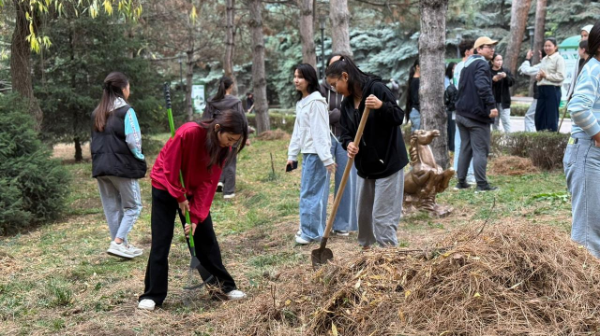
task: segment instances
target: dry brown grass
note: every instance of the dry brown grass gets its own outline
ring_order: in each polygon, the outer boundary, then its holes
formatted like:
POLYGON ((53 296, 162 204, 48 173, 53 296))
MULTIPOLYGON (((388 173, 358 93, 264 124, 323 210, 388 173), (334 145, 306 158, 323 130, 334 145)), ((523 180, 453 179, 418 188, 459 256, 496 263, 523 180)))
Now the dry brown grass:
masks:
MULTIPOLYGON (((59 143, 53 146, 53 158, 57 158, 63 161, 68 163, 70 162, 74 162, 74 157, 75 151, 74 144, 59 143)), ((89 145, 89 141, 82 146, 82 155, 84 160, 87 161, 91 160, 91 155, 89 145)))
POLYGON ((516 156, 501 156, 491 161, 491 166, 490 173, 494 175, 499 175, 518 176, 528 174, 534 174, 540 172, 539 168, 535 167, 530 159, 516 156))
POLYGON ((277 130, 267 131, 263 132, 256 137, 257 139, 261 140, 265 140, 269 141, 274 140, 289 140, 290 138, 290 134, 280 129, 275 129, 277 130))

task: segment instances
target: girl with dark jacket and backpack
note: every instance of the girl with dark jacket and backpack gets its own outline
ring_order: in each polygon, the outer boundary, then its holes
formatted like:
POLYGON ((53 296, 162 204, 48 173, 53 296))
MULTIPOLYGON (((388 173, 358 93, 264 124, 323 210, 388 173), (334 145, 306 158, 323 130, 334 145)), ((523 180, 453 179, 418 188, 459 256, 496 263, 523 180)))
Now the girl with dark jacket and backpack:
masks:
POLYGON ((492 126, 494 130, 499 130, 500 120, 505 133, 511 133, 510 116, 511 97, 510 88, 514 84, 514 79, 510 70, 503 67, 503 60, 502 56, 498 54, 494 54, 492 60, 490 61, 490 65, 492 77, 492 88, 498 111, 498 117, 494 119, 494 123, 492 126))
POLYGON ((108 253, 127 259, 131 259, 142 254, 142 250, 128 243, 127 236, 140 214, 142 209, 140 189, 138 179, 144 177, 147 169, 145 159, 142 153, 142 139, 139 125, 135 112, 127 103, 130 92, 130 85, 126 76, 118 72, 112 72, 104 79, 102 99, 92 114, 92 138, 91 142, 92 164, 92 176, 97 179, 101 199, 111 236, 111 241, 108 253))
POLYGON ((357 190, 358 242, 366 250, 376 243, 382 246, 397 246, 397 227, 401 217, 404 181, 403 169, 408 162, 407 155, 400 126, 403 122, 404 112, 397 104, 392 93, 383 82, 362 72, 349 57, 343 56, 337 61, 330 64, 326 71, 327 82, 345 98, 341 105, 341 117, 340 122, 342 130, 340 141, 350 157, 354 157, 358 175, 357 190), (365 107, 371 110, 359 145, 353 142, 365 107))
POLYGON ((448 145, 450 151, 455 152, 455 133, 456 129, 455 120, 455 112, 456 108, 455 105, 458 95, 458 90, 453 82, 454 70, 456 66, 456 62, 450 62, 446 68, 445 76, 447 80, 447 85, 445 89, 444 96, 444 100, 447 113, 447 123, 448 145))
POLYGON ((145 289, 138 305, 139 309, 152 310, 163 303, 167 295, 168 283, 168 258, 173 236, 175 218, 178 212, 187 235, 191 227, 186 224, 182 213, 189 212, 192 225, 191 230, 195 244, 195 252, 203 268, 214 276, 208 284, 216 286, 229 301, 243 299, 246 295, 237 289, 235 282, 223 264, 220 250, 213 227, 210 211, 221 173, 227 159, 236 151, 241 151, 244 147, 248 132, 245 115, 233 110, 224 110, 212 119, 186 123, 177 130, 174 137, 168 140, 156 160, 150 176, 152 180, 152 212, 151 216, 152 244, 145 277, 145 289), (180 181, 180 173, 182 177, 184 188, 180 181))

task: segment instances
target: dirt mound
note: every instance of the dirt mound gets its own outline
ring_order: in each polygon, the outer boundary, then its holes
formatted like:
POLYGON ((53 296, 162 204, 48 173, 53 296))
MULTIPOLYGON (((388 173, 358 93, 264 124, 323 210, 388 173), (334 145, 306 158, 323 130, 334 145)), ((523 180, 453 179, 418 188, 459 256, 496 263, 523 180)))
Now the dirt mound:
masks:
POLYGON ((277 130, 267 131, 263 132, 257 136, 257 139, 262 140, 270 141, 271 140, 289 140, 290 138, 290 134, 289 134, 284 131, 280 129, 275 129, 277 130))
POLYGON ((600 333, 600 321, 597 317, 600 311, 600 264, 586 250, 571 242, 567 234, 554 228, 519 224, 488 227, 481 235, 475 232, 455 234, 438 245, 447 247, 429 251, 389 249, 365 253, 355 259, 326 266, 311 275, 307 270, 291 270, 262 295, 247 303, 244 309, 248 314, 236 323, 236 330, 227 330, 233 334, 256 335, 525 335, 586 335, 600 333))
POLYGON ((492 161, 491 173, 495 175, 502 175, 517 176, 526 174, 539 173, 539 169, 533 165, 532 161, 528 158, 524 158, 516 156, 500 156, 492 161))

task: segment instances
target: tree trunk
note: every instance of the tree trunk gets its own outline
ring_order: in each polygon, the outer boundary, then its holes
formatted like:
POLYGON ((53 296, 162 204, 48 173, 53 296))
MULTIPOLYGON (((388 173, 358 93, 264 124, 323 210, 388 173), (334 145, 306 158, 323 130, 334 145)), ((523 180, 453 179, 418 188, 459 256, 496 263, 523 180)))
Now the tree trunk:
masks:
POLYGON ((193 76, 193 72, 195 64, 193 57, 193 53, 194 53, 193 49, 186 52, 187 56, 186 69, 186 91, 185 95, 186 99, 186 106, 185 110, 187 115, 187 121, 192 121, 194 112, 193 109, 192 94, 193 76))
POLYGON ((223 65, 224 70, 224 74, 232 79, 234 87, 232 94, 237 96, 237 84, 234 72, 233 71, 233 58, 235 47, 235 26, 234 22, 235 18, 235 0, 226 0, 226 43, 225 57, 223 65))
POLYGON ((330 16, 332 40, 332 53, 338 53, 349 56, 353 55, 349 39, 349 24, 350 14, 348 9, 347 0, 330 0, 330 16))
POLYGON ((299 0, 300 12, 300 34, 302 45, 302 52, 303 62, 311 65, 317 70, 316 57, 316 52, 314 40, 314 31, 313 27, 314 19, 313 21, 314 15, 313 0, 299 0))
POLYGON ((75 154, 74 158, 76 162, 80 162, 83 160, 82 149, 81 140, 79 137, 75 137, 74 139, 75 149, 75 154))
MULTIPOLYGON (((547 0, 537 0, 536 7, 535 25, 534 42, 533 50, 534 50, 533 56, 531 60, 531 64, 534 65, 541 61, 539 51, 543 49, 544 40, 545 36, 545 21, 547 9, 547 0)), ((530 80, 529 95, 533 96, 534 86, 536 82, 534 76, 530 80)))
POLYGON ((529 9, 531 4, 531 0, 512 0, 510 30, 510 39, 506 51, 504 64, 508 67, 510 71, 514 74, 516 73, 518 59, 523 38, 526 27, 529 9))
POLYGON ((37 131, 41 130, 43 118, 43 114, 38 101, 34 96, 32 82, 32 78, 30 54, 30 45, 26 38, 29 34, 29 23, 26 18, 26 12, 33 16, 29 11, 29 1, 13 0, 16 12, 16 23, 11 42, 11 56, 10 65, 12 86, 12 90, 29 101, 29 112, 32 116, 35 122, 34 126, 37 131))
POLYGON ((420 0, 419 5, 421 18, 420 20, 419 55, 421 74, 420 81, 419 94, 421 121, 424 130, 438 130, 440 134, 431 144, 432 149, 436 162, 445 170, 449 162, 447 139, 447 115, 444 105, 444 71, 446 15, 449 0, 420 0))
POLYGON ((270 122, 268 112, 268 104, 266 90, 265 59, 265 51, 263 31, 262 13, 262 5, 261 0, 248 0, 249 9, 251 14, 249 23, 252 33, 252 50, 253 54, 252 73, 253 92, 255 100, 254 105, 254 110, 256 115, 257 134, 270 130, 270 122))

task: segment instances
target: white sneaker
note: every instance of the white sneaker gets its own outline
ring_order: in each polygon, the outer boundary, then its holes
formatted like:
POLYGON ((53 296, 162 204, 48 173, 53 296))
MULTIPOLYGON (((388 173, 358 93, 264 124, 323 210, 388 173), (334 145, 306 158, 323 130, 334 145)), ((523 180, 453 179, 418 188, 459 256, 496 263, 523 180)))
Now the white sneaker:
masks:
POLYGON ((332 233, 338 236, 349 236, 349 231, 343 230, 333 230, 332 233))
POLYGON ((107 253, 118 256, 123 258, 130 259, 134 258, 135 256, 123 243, 119 244, 113 241, 112 241, 108 250, 107 249, 107 253))
POLYGON ((143 249, 138 248, 130 244, 127 247, 131 254, 132 254, 136 257, 142 255, 143 253, 143 249))
POLYGON ((302 245, 306 245, 310 243, 311 241, 303 239, 302 237, 298 236, 295 237, 295 242, 298 244, 302 245))
POLYGON ((240 300, 246 298, 246 294, 243 292, 239 290, 233 290, 227 293, 226 294, 229 300, 235 301, 236 300, 240 300))
POLYGON ((154 301, 150 299, 144 299, 140 301, 138 305, 138 309, 153 311, 155 309, 155 305, 156 305, 154 301))
POLYGON ((235 197, 235 193, 231 194, 228 194, 223 196, 224 199, 231 199, 235 197))
POLYGON ((298 230, 295 235, 295 237, 300 237, 302 233, 302 231, 300 230, 298 230))
POLYGON ((216 191, 218 192, 222 192, 224 185, 222 182, 218 182, 217 189, 216 191))

